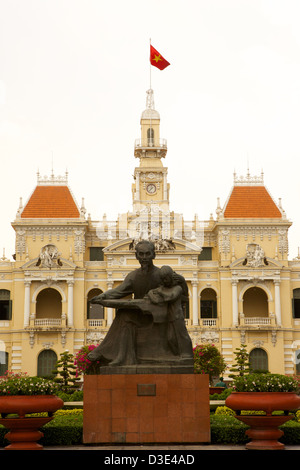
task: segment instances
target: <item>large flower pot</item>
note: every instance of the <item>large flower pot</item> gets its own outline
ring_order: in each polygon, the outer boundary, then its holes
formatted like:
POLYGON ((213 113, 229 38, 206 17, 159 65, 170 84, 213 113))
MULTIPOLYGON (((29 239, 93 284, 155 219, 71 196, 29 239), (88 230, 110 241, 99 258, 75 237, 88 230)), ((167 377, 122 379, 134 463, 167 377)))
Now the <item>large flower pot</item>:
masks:
POLYGON ((265 415, 248 416, 236 416, 236 418, 251 428, 246 431, 246 435, 252 440, 246 444, 246 448, 250 450, 282 450, 285 448, 284 444, 277 440, 285 433, 283 431, 277 428, 292 418, 292 416, 287 416, 283 415, 279 416, 265 415))
POLYGON ((38 429, 53 419, 52 414, 63 406, 63 400, 53 395, 37 395, 27 396, 18 395, 14 396, 0 396, 0 412, 2 416, 0 423, 10 430, 4 437, 12 443, 4 449, 11 450, 36 450, 44 447, 36 442, 43 437, 43 433, 38 429), (42 413, 44 412, 48 413, 48 417, 25 417, 25 415, 33 413, 42 413), (15 414, 19 417, 6 417, 11 414, 15 414))
POLYGON ((284 449, 284 445, 277 440, 284 434, 278 427, 293 417, 288 415, 289 410, 295 410, 300 408, 300 398, 295 392, 234 392, 229 395, 225 401, 226 406, 230 408, 236 412, 236 418, 251 427, 246 432, 251 441, 245 445, 247 449, 268 450, 279 450, 284 449), (240 415, 241 410, 264 411, 267 415, 258 415, 252 416, 240 415), (280 411, 285 411, 285 416, 276 416, 272 415, 272 411, 280 411))

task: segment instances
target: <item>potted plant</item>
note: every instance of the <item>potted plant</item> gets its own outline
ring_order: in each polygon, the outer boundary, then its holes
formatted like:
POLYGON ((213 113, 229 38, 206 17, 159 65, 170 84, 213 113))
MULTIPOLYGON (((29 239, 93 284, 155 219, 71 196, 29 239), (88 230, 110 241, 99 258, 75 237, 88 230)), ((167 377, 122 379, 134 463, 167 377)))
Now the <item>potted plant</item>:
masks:
POLYGON ((213 377, 222 375, 226 368, 226 364, 223 357, 220 353, 217 347, 213 344, 205 344, 199 345, 193 348, 194 364, 194 373, 199 374, 209 374, 210 393, 214 393, 212 387, 213 377))
POLYGON ((58 387, 53 381, 40 377, 31 377, 24 373, 19 373, 7 372, 4 376, 0 377, 0 412, 2 417, 0 423, 10 430, 5 437, 12 443, 5 448, 7 449, 34 450, 43 448, 37 441, 44 435, 38 429, 53 419, 53 413, 63 406, 63 401, 55 395, 58 387), (44 413, 45 411, 49 415, 41 417, 37 416, 28 417, 28 415, 34 413, 44 413))
POLYGON ((290 410, 295 410, 300 408, 299 385, 297 380, 292 377, 279 374, 263 373, 252 373, 236 376, 233 380, 233 392, 226 398, 225 405, 236 412, 236 418, 248 425, 250 428, 246 432, 251 441, 245 445, 247 449, 271 450, 277 450, 284 449, 284 445, 277 440, 284 434, 278 427, 288 420, 292 419, 292 415, 288 414, 290 410), (261 411, 265 414, 247 415, 242 413, 243 409, 245 411, 261 411), (283 415, 273 414, 274 411, 284 411, 283 415))

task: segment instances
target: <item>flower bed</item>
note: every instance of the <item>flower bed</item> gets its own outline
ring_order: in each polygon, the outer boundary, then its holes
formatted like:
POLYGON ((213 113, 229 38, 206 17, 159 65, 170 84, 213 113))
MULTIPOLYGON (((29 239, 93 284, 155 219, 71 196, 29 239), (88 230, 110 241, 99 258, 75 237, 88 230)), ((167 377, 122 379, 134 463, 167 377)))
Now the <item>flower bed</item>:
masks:
POLYGON ((292 377, 279 374, 263 373, 265 374, 260 373, 256 374, 248 374, 241 376, 237 376, 234 380, 233 391, 244 392, 298 392, 299 388, 298 381, 292 377))
POLYGON ((54 382, 44 378, 40 377, 31 377, 24 373, 17 373, 17 374, 7 371, 5 375, 0 378, 0 396, 11 396, 20 395, 24 396, 39 395, 54 395, 58 389, 58 385, 54 382))

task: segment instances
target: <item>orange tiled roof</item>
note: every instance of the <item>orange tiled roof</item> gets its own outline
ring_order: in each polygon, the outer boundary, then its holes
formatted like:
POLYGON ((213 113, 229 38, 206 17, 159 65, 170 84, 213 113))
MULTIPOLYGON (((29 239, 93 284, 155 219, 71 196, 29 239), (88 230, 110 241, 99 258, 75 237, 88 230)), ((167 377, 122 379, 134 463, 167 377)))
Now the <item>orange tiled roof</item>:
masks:
POLYGON ((245 186, 234 186, 224 211, 224 218, 281 218, 282 214, 270 195, 265 186, 245 186))
POLYGON ((21 218, 80 218, 80 213, 68 187, 63 185, 54 185, 49 186, 37 185, 33 193, 21 214, 21 218))

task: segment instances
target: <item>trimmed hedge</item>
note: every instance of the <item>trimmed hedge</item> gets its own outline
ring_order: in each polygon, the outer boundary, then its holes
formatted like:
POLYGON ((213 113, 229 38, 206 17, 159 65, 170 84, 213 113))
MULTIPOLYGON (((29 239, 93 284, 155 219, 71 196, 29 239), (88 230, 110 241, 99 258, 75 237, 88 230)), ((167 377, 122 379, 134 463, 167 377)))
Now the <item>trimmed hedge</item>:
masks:
MULTIPOLYGON (((70 411, 60 410, 55 416, 53 420, 45 425, 41 430, 45 435, 39 442, 45 446, 58 446, 62 445, 67 446, 78 445, 82 445, 83 417, 82 410, 78 410, 70 411)), ((237 420, 234 416, 213 414, 211 417, 211 444, 220 444, 245 445, 249 440, 245 433, 249 426, 237 420)), ((286 445, 300 445, 300 423, 295 420, 290 420, 279 428, 285 433, 279 440, 286 445)), ((0 425, 0 447, 8 446, 8 441, 4 437, 8 430, 0 425)))
MULTIPOLYGON (((241 445, 247 443, 249 440, 245 432, 250 427, 237 420, 234 416, 226 415, 211 415, 211 444, 239 444, 241 445)), ((293 419, 280 426, 280 428, 285 434, 278 440, 286 445, 300 445, 300 423, 293 419)))
MULTIPOLYGON (((38 442, 44 446, 58 446, 62 445, 66 446, 77 445, 82 445, 83 423, 83 414, 82 410, 59 410, 54 414, 54 419, 41 428, 44 435, 38 442)), ((4 447, 10 443, 3 437, 9 431, 4 427, 0 425, 0 447, 4 447)), ((43 413, 39 414, 43 416, 43 413)))
POLYGON ((211 444, 243 444, 247 443, 250 439, 246 436, 245 432, 249 427, 243 423, 239 421, 234 417, 229 415, 211 415, 210 422, 211 420, 211 444))

